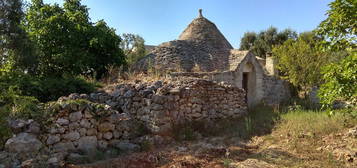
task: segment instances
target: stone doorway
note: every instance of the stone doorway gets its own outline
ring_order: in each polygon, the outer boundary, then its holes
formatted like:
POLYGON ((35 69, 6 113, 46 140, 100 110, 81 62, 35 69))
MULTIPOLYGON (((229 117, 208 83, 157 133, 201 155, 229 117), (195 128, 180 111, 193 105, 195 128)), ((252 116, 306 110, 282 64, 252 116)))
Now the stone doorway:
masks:
MULTIPOLYGON (((245 73, 247 72, 243 73, 242 86, 243 89, 248 93, 248 80, 249 73, 245 73)), ((248 100, 247 102, 248 98, 248 95, 249 94, 246 94, 245 97, 245 102, 248 103, 248 100)))
POLYGON ((249 105, 247 106, 251 106, 254 104, 256 95, 256 88, 257 90, 256 81, 256 72, 254 66, 250 63, 248 63, 244 65, 244 68, 242 76, 242 87, 246 92, 246 103, 249 105))

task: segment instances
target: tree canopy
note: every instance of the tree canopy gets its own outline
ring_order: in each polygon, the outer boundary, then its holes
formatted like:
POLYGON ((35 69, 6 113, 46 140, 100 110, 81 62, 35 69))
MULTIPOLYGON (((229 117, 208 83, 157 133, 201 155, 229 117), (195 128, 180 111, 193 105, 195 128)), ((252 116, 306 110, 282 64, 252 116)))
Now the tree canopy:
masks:
POLYGON ((338 50, 349 48, 356 48, 357 40, 357 1, 353 0, 335 0, 329 4, 330 8, 327 12, 327 19, 321 22, 316 32, 325 38, 325 41, 323 41, 324 46, 329 49, 338 50))
POLYGON ((128 33, 124 33, 121 37, 122 37, 122 41, 120 45, 121 48, 124 52, 125 53, 127 62, 129 66, 133 64, 141 58, 145 56, 146 54, 145 45, 145 41, 141 36, 133 34, 128 33))
POLYGON ((312 86, 318 86, 322 82, 321 75, 321 66, 325 65, 329 60, 329 54, 321 51, 317 44, 320 39, 315 36, 312 32, 306 32, 300 34, 296 40, 290 39, 285 42, 279 46, 275 46, 273 50, 273 54, 277 62, 277 67, 279 70, 281 76, 289 81, 295 86, 305 91, 309 90, 312 86))
POLYGON ((0 3, 0 67, 9 65, 26 70, 31 70, 31 66, 35 64, 35 61, 33 53, 31 49, 31 44, 28 39, 26 32, 23 30, 22 23, 24 18, 23 5, 22 0, 1 0, 0 3))
POLYGON ((38 70, 41 75, 60 75, 64 73, 73 74, 96 74, 97 78, 101 77, 106 71, 106 67, 110 65, 120 66, 125 63, 124 55, 122 51, 119 47, 121 41, 119 36, 115 34, 115 30, 111 28, 102 20, 94 24, 90 20, 87 7, 81 4, 79 0, 65 0, 63 7, 61 7, 57 4, 44 4, 42 0, 33 0, 26 15, 26 29, 29 34, 31 40, 35 43, 39 61, 38 70))
POLYGON ((356 49, 357 39, 357 2, 352 0, 336 0, 329 4, 330 8, 327 12, 328 18, 321 23, 316 31, 317 34, 321 35, 324 39, 321 43, 324 50, 330 50, 339 52, 343 51, 347 53, 348 56, 336 63, 332 63, 324 67, 322 72, 325 83, 321 85, 319 93, 321 100, 324 105, 331 105, 336 100, 348 101, 356 105, 357 103, 357 53, 356 49))
POLYGON ((296 39, 297 35, 296 32, 289 29, 286 29, 280 32, 278 32, 277 28, 273 27, 271 27, 266 30, 259 32, 261 33, 250 32, 246 32, 241 40, 240 49, 241 50, 251 50, 255 55, 260 57, 265 58, 267 53, 271 52, 274 46, 283 44, 286 40, 291 39, 296 39))

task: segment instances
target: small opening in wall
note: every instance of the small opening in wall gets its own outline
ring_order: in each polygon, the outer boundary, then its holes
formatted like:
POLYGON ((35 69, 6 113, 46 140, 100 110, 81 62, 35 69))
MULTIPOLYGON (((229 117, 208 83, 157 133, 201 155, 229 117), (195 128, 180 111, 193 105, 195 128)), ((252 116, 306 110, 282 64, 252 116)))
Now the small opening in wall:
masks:
POLYGON ((243 76, 242 85, 244 90, 246 91, 245 100, 246 103, 248 103, 248 81, 249 73, 245 72, 244 71, 243 76))

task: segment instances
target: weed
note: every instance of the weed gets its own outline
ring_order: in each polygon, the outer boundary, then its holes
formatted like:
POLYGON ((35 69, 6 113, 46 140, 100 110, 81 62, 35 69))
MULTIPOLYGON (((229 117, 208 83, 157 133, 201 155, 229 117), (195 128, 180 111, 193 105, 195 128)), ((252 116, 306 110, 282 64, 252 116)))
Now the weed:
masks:
POLYGON ((224 158, 223 161, 223 166, 226 168, 230 168, 231 164, 232 164, 232 160, 227 158, 224 158))
POLYGON ((143 141, 140 145, 142 150, 146 152, 149 151, 151 151, 154 147, 154 146, 150 141, 146 140, 147 141, 143 141))

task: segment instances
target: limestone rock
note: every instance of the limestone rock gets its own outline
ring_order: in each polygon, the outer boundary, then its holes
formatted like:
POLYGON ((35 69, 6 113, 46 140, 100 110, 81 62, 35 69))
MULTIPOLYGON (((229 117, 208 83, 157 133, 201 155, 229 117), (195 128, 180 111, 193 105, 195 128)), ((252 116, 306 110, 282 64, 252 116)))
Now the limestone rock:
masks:
POLYGON ((33 122, 28 126, 28 130, 27 128, 26 132, 36 134, 40 134, 41 131, 40 124, 37 123, 37 122, 33 122))
POLYGON ((103 132, 114 131, 115 127, 115 125, 108 122, 104 122, 106 123, 103 123, 98 126, 98 130, 101 132, 103 132))
POLYGON ((95 136, 97 133, 97 129, 91 128, 92 129, 88 129, 86 135, 91 136, 95 136))
POLYGON ((46 144, 48 145, 52 145, 60 141, 60 136, 58 135, 50 135, 47 139, 46 144))
POLYGON ((36 137, 35 135, 27 133, 21 133, 16 136, 6 141, 5 147, 9 152, 18 153, 34 153, 38 152, 43 145, 36 137))
POLYGON ((75 113, 71 113, 69 116, 69 120, 73 122, 76 121, 80 120, 82 117, 83 116, 81 112, 73 112, 75 113))
POLYGON ((87 137, 83 137, 79 139, 78 144, 78 149, 82 150, 83 151, 88 151, 95 150, 97 147, 97 137, 95 136, 85 136, 87 137))
POLYGON ((18 133, 22 132, 22 130, 26 125, 27 124, 26 121, 19 119, 21 120, 9 120, 9 124, 8 122, 10 129, 13 131, 11 132, 18 133))
POLYGON ((82 121, 81 119, 80 126, 86 128, 90 128, 91 125, 89 121, 85 119, 83 119, 82 121))
POLYGON ((55 144, 53 147, 54 152, 66 152, 75 150, 75 147, 73 143, 71 142, 62 142, 55 144))
POLYGON ((113 138, 113 133, 109 132, 107 132, 103 134, 103 138, 107 140, 109 140, 113 138))
POLYGON ((80 134, 76 131, 72 132, 70 132, 64 135, 63 138, 67 140, 74 141, 79 139, 80 138, 80 134))
POLYGON ((69 124, 69 120, 68 120, 64 118, 60 118, 58 119, 57 119, 56 123, 62 126, 68 125, 69 124))

